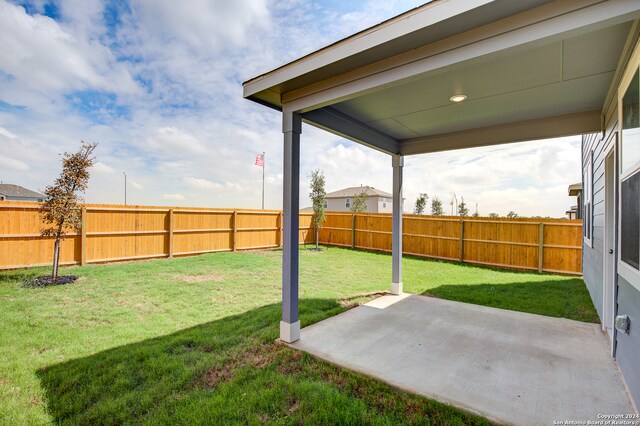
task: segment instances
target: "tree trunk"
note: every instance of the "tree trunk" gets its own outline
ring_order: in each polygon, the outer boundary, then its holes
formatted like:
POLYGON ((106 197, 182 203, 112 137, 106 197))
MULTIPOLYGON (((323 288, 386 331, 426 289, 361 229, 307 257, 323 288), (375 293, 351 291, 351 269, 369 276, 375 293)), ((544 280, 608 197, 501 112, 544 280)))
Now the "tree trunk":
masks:
POLYGON ((319 250, 319 228, 316 224, 315 229, 315 240, 316 250, 319 250))
POLYGON ((61 239, 57 238, 54 245, 53 266, 52 275, 52 279, 55 284, 57 282, 58 274, 59 260, 60 240, 61 239))

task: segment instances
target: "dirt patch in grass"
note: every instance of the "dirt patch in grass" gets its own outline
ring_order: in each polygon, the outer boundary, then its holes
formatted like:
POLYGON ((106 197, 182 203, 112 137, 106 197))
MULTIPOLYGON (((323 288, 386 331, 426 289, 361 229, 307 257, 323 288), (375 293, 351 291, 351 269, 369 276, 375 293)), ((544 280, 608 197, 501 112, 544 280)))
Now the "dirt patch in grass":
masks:
POLYGON ((133 303, 132 301, 128 300, 119 300, 112 306, 121 307, 132 308, 137 309, 141 309, 147 306, 143 303, 133 303))
POLYGON ((200 381, 203 386, 211 388, 215 387, 223 383, 233 380, 238 370, 247 367, 260 369, 271 365, 274 361, 278 353, 282 350, 275 345, 256 345, 248 347, 223 364, 214 366, 208 370, 200 381))
POLYGON ((300 362, 303 356, 302 351, 290 350, 281 360, 278 366, 278 371, 283 374, 288 375, 301 371, 302 367, 300 362))
POLYGON ((232 360, 222 365, 215 366, 206 372, 203 378, 202 383, 205 387, 212 388, 216 387, 222 383, 229 382, 235 377, 236 361, 232 360))
POLYGON ((208 274, 206 275, 175 275, 173 278, 176 280, 188 283, 215 282, 218 282, 223 280, 222 276, 215 274, 208 274))
POLYGON ((300 402, 297 398, 293 398, 289 400, 289 404, 288 412, 291 413, 295 413, 300 407, 300 402))

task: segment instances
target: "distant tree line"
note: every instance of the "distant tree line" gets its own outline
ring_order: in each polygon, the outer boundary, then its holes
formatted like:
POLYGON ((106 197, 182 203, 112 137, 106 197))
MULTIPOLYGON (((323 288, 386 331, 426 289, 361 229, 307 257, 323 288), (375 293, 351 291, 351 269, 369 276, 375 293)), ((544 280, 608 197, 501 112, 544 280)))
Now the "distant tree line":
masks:
MULTIPOLYGON (((427 193, 419 193, 419 194, 415 202, 413 213, 419 215, 427 214, 426 209, 428 203, 429 197, 427 193)), ((439 216, 444 215, 444 211, 442 201, 438 196, 434 196, 431 200, 430 207, 430 215, 435 216, 439 216)), ((461 197, 460 202, 455 205, 456 209, 455 210, 457 216, 465 217, 469 216, 469 209, 463 198, 465 197, 461 197)), ((520 217, 515 211, 509 211, 505 217, 508 218, 516 218, 520 217)), ((486 216, 492 218, 497 218, 501 216, 493 211, 486 216)), ((480 214, 477 209, 477 203, 476 206, 476 210, 470 217, 480 217, 480 214)), ((453 210, 454 203, 452 199, 451 205, 453 210)), ((533 218, 543 218, 538 215, 533 218)))

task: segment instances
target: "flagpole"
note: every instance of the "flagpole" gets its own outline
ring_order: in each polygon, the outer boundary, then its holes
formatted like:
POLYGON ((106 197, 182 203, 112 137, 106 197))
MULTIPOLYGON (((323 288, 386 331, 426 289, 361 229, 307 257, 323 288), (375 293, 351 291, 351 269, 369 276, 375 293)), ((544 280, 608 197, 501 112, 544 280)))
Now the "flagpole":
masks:
POLYGON ((264 151, 262 155, 263 157, 263 162, 262 169, 263 167, 263 172, 262 193, 262 210, 264 210, 264 191, 265 185, 264 187, 265 179, 265 153, 264 151))

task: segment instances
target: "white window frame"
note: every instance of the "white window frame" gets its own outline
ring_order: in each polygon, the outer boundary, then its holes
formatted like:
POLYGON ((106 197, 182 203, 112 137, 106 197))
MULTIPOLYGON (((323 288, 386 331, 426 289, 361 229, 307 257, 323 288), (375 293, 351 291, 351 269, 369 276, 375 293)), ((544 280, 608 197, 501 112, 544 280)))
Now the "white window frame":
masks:
POLYGON ((583 230, 583 239, 586 245, 592 248, 594 247, 593 242, 593 163, 593 150, 590 150, 588 154, 588 161, 584 175, 583 181, 584 185, 583 194, 583 227, 588 227, 588 237, 583 230), (585 225, 585 218, 587 223, 585 225))
POLYGON ((623 181, 637 173, 640 173, 640 160, 626 170, 622 170, 623 142, 623 133, 622 129, 623 117, 622 104, 624 96, 631 82, 636 74, 640 72, 640 45, 637 45, 629 61, 618 88, 618 111, 619 135, 620 139, 619 144, 619 156, 618 160, 619 168, 617 179, 618 179, 618 197, 619 201, 617 230, 618 234, 617 243, 617 249, 618 253, 617 260, 618 274, 622 277, 635 288, 640 292, 640 271, 621 260, 622 254, 621 249, 622 245, 621 236, 622 210, 623 212, 622 185, 623 181))

